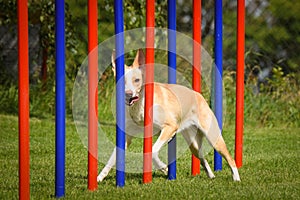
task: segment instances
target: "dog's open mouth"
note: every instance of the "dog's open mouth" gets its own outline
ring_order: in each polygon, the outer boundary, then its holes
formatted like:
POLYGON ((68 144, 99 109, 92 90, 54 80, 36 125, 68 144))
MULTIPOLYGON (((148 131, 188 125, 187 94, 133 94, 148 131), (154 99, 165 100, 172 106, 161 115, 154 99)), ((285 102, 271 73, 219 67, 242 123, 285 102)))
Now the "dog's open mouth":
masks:
POLYGON ((128 101, 127 101, 129 106, 133 105, 133 104, 139 100, 139 97, 137 96, 133 96, 135 97, 130 97, 128 101))

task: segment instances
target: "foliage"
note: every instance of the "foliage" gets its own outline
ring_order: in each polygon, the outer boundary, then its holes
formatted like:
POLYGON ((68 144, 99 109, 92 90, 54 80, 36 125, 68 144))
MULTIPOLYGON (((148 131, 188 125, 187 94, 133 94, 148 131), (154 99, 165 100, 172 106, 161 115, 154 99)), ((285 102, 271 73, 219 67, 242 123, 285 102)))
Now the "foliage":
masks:
MULTIPOLYGON (((244 116, 246 124, 254 124, 257 126, 266 126, 270 127, 279 126, 284 127, 291 126, 300 127, 300 116, 299 112, 300 108, 299 103, 300 87, 295 79, 295 75, 291 73, 287 75, 283 74, 282 68, 278 67, 273 69, 273 76, 267 84, 260 84, 261 92, 259 93, 255 93, 256 87, 256 80, 250 78, 246 80, 244 100, 244 116)), ((224 80, 226 91, 226 101, 227 105, 226 114, 226 118, 228 124, 233 124, 235 117, 235 87, 232 86, 235 84, 234 78, 236 73, 234 72, 225 71, 224 80)))
POLYGON ((247 47, 251 52, 247 61, 262 67, 278 66, 282 67, 282 71, 286 73, 295 72, 299 79, 300 68, 299 66, 300 62, 298 54, 296 53, 300 51, 300 24, 299 26, 300 15, 297 11, 300 7, 300 1, 289 1, 284 3, 280 0, 270 0, 268 1, 256 1, 251 10, 247 15, 247 25, 246 29, 247 33, 246 37, 247 47))
MULTIPOLYGON (((40 47, 43 51, 43 58, 46 58, 47 72, 46 80, 45 81, 40 73, 41 69, 37 68, 37 71, 30 74, 30 104, 31 114, 34 116, 38 116, 42 117, 50 114, 54 114, 54 104, 55 82, 55 8, 54 1, 46 1, 48 0, 36 1, 32 0, 28 2, 29 26, 36 24, 40 24, 40 32, 39 37, 41 42, 40 47)), ((79 40, 77 36, 73 25, 74 19, 67 3, 65 6, 66 34, 66 80, 68 88, 71 88, 72 82, 75 80, 77 69, 85 56, 81 50, 77 50, 78 48, 77 41, 79 40)), ((2 112, 6 112, 17 113, 17 105, 15 109, 11 109, 10 107, 16 104, 10 104, 10 99, 4 97, 9 97, 13 94, 16 95, 13 99, 17 99, 17 91, 11 92, 18 89, 6 71, 9 70, 0 63, 4 73, 0 74, 1 87, 5 88, 9 88, 9 90, 2 89, 0 93, 3 102, 1 105, 3 108, 2 112)), ((0 18, 2 18, 0 25, 13 25, 17 23, 17 9, 16 1, 10 0, 1 1, 0 2, 0 18)), ((71 99, 72 98, 67 98, 67 108, 69 114, 71 110, 71 99)), ((72 90, 66 89, 67 96, 70 97, 72 90)))
POLYGON ((276 67, 278 68, 273 68, 273 78, 268 80, 268 84, 264 85, 262 89, 267 95, 271 101, 276 102, 276 106, 269 108, 270 111, 267 121, 276 121, 275 117, 282 122, 287 125, 295 125, 300 126, 299 102, 300 88, 296 80, 295 74, 291 73, 285 75, 281 67, 276 67))
MULTIPOLYGON (((290 1, 283 3, 279 0, 265 0, 261 1, 251 1, 247 2, 246 35, 246 72, 245 77, 246 81, 245 98, 245 118, 249 121, 262 125, 275 126, 280 120, 288 126, 299 126, 299 105, 296 100, 299 95, 300 62, 298 54, 300 45, 299 6, 298 1, 290 1), (260 86, 260 93, 253 92, 253 88, 257 88, 257 75, 266 68, 272 69, 271 74, 260 86)), ((38 70, 30 76, 30 107, 32 116, 43 117, 52 116, 54 112, 55 80, 54 11, 54 1, 41 1, 29 0, 29 24, 40 24, 41 28, 40 34, 41 48, 46 50, 48 75, 45 82, 38 70)), ((66 79, 67 113, 72 114, 72 90, 77 71, 87 54, 87 4, 85 0, 66 0, 66 79)), ((235 71, 236 1, 226 0, 223 2, 224 40, 224 76, 227 98, 227 113, 230 117, 226 119, 234 119, 235 90, 233 86, 235 82, 235 71)), ((1 64, 0 57, 0 89, 0 107, 2 113, 17 114, 17 83, 11 79, 6 71, 6 67, 1 64)), ((124 5, 125 30, 145 26, 145 1, 141 0, 133 1, 125 0, 124 5)), ((114 34, 113 15, 113 1, 108 0, 98 2, 99 12, 99 43, 114 34)), ((206 1, 202 3, 203 23, 202 37, 204 46, 212 55, 213 45, 213 28, 214 18, 213 1, 206 1)), ((177 1, 177 24, 178 30, 191 35, 192 17, 192 1, 177 1)), ((0 0, 0 26, 17 24, 16 11, 16 0, 0 0)), ((99 95, 106 100, 100 102, 102 112, 110 113, 110 103, 106 98, 112 90, 114 81, 109 71, 99 83, 99 95)), ((167 0, 156 1, 156 26, 167 28, 167 0)), ((191 74, 191 69, 184 69, 181 73, 191 74)), ((157 51, 157 57, 161 56, 161 52, 157 51)), ((107 116, 107 120, 112 118, 107 116)))
MULTIPOLYGON (((124 22, 125 30, 129 30, 134 28, 145 27, 146 25, 146 1, 142 0, 138 0, 136 1, 124 1, 124 6, 123 4, 124 12, 124 22)), ((166 27, 167 23, 166 18, 167 20, 167 1, 163 0, 159 0, 155 2, 156 13, 155 11, 155 22, 156 27, 166 27)), ((111 0, 105 0, 105 9, 110 12, 110 16, 113 16, 114 10, 113 4, 111 0)))

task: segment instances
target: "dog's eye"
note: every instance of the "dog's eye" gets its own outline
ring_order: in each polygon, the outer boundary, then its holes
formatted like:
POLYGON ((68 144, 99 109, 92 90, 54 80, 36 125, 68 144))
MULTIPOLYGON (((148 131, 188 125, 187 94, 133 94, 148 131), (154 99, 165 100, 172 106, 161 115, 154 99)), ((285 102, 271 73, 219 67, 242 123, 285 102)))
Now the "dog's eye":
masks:
POLYGON ((140 82, 140 78, 139 80, 138 78, 133 81, 136 83, 140 82))

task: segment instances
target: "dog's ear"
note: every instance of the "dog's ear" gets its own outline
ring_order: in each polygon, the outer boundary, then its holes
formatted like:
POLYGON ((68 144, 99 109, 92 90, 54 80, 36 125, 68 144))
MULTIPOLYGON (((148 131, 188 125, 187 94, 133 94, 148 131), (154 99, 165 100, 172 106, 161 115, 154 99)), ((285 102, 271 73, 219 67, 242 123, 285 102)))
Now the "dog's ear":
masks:
POLYGON ((111 58, 112 66, 112 70, 114 74, 115 77, 116 75, 116 70, 115 72, 116 66, 116 62, 115 64, 116 56, 115 50, 113 50, 111 58))
POLYGON ((132 65, 134 67, 132 68, 137 68, 142 67, 145 63, 145 56, 142 50, 143 49, 139 49, 137 52, 135 59, 132 65))

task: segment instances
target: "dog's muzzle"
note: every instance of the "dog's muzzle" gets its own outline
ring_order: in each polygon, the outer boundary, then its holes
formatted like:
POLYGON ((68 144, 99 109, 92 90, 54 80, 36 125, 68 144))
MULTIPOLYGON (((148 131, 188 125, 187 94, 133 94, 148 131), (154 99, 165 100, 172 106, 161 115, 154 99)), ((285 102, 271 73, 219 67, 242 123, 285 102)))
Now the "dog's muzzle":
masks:
POLYGON ((133 96, 133 94, 131 93, 126 93, 125 96, 126 94, 125 98, 126 96, 125 100, 125 104, 129 106, 133 105, 133 104, 139 100, 139 97, 137 96, 133 96))

